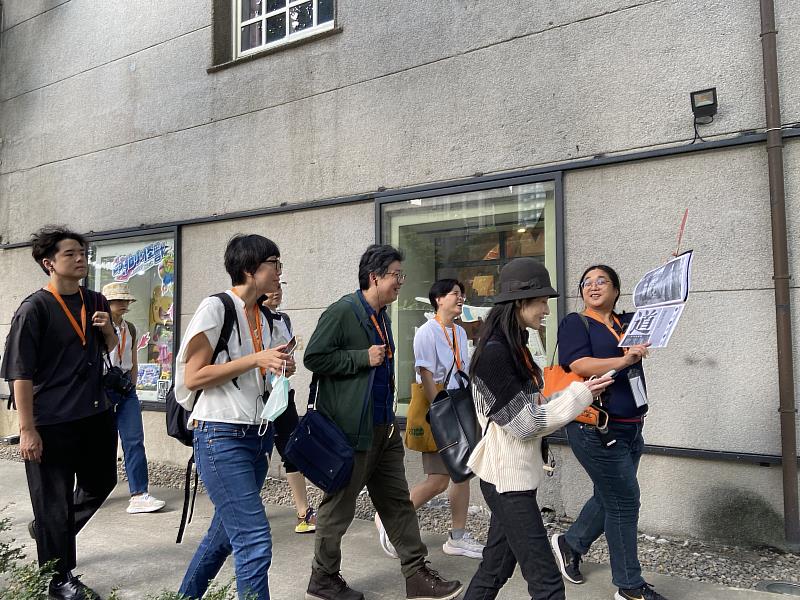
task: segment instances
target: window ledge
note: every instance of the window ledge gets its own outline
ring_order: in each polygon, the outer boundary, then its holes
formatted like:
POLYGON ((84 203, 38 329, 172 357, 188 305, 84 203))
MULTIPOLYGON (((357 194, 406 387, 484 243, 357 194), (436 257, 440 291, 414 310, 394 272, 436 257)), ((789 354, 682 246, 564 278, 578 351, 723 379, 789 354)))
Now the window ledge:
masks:
POLYGON ((287 50, 337 34, 342 33, 342 27, 338 26, 314 35, 310 35, 296 40, 291 40, 284 44, 248 54, 229 61, 207 67, 207 73, 211 74, 219 71, 269 55, 287 50))

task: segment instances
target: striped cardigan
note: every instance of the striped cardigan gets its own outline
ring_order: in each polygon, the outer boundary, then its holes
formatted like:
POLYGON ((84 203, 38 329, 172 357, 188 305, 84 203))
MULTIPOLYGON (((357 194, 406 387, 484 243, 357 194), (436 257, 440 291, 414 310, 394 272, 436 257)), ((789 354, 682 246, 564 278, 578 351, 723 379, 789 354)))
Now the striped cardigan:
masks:
POLYGON ((504 340, 494 339, 487 343, 472 375, 472 390, 480 427, 487 431, 470 457, 468 465, 478 477, 494 485, 500 492, 537 490, 544 476, 543 463, 541 455, 541 438, 551 433, 570 422, 592 402, 592 394, 584 384, 576 382, 563 391, 553 395, 548 401, 542 397, 537 386, 529 379, 523 379, 513 365, 514 357, 504 340))

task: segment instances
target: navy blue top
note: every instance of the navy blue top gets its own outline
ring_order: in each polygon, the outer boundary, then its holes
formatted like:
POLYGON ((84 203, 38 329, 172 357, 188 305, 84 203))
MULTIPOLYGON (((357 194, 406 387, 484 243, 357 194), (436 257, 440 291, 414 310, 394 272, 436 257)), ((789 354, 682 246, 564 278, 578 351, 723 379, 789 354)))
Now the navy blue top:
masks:
MULTIPOLYGON (((373 414, 373 423, 377 425, 389 423, 394 421, 393 406, 394 394, 393 359, 389 359, 387 354, 382 365, 376 367, 372 388, 373 414)), ((386 307, 382 308, 380 312, 376 313, 363 296, 362 290, 358 290, 357 294, 367 313, 373 335, 373 342, 376 346, 385 344, 369 317, 374 316, 382 329, 386 326, 386 331, 384 335, 388 335, 388 342, 394 356, 395 348, 391 330, 386 319, 386 307)))
MULTIPOLYGON (((605 325, 590 317, 586 317, 588 329, 578 313, 570 313, 561 322, 558 329, 559 364, 569 372, 569 365, 580 358, 590 357, 604 359, 624 356, 623 349, 618 347, 619 340, 613 336, 605 325)), ((628 373, 631 367, 627 367, 616 374, 613 384, 608 387, 604 396, 605 406, 611 416, 626 418, 638 416, 647 413, 647 405, 637 408, 628 377, 628 373)), ((624 313, 618 316, 623 328, 630 322, 634 313, 624 313)), ((642 375, 642 381, 645 385, 641 361, 632 365, 639 368, 642 375)))

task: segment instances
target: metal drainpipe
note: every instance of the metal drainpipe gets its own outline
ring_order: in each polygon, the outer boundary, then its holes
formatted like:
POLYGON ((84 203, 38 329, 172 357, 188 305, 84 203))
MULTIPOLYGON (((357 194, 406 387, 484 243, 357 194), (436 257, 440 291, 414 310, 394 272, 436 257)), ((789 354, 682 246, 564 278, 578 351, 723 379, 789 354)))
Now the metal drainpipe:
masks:
POLYGON ((794 550, 800 548, 800 513, 798 509, 798 477, 796 415, 794 392, 792 333, 790 288, 790 277, 788 259, 783 157, 783 140, 781 121, 777 55, 775 13, 773 0, 760 0, 762 49, 764 76, 769 180, 776 315, 780 418, 781 432, 785 538, 787 544, 794 550))

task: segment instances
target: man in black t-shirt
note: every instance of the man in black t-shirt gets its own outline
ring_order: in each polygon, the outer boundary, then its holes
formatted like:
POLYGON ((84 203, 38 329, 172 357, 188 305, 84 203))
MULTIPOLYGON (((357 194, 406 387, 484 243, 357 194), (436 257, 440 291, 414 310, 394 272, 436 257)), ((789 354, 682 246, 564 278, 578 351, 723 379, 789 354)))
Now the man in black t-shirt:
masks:
POLYGON ((35 521, 32 528, 36 540, 39 565, 54 561, 56 573, 48 588, 51 600, 85 600, 96 596, 70 572, 76 567, 75 536, 100 506, 116 484, 116 459, 117 437, 113 415, 103 387, 103 351, 117 346, 117 338, 110 319, 108 301, 101 295, 79 285, 88 272, 85 238, 62 227, 47 226, 32 235, 32 255, 51 280, 46 287, 37 291, 24 300, 13 317, 0 373, 12 389, 19 417, 21 455, 24 460, 35 521))

